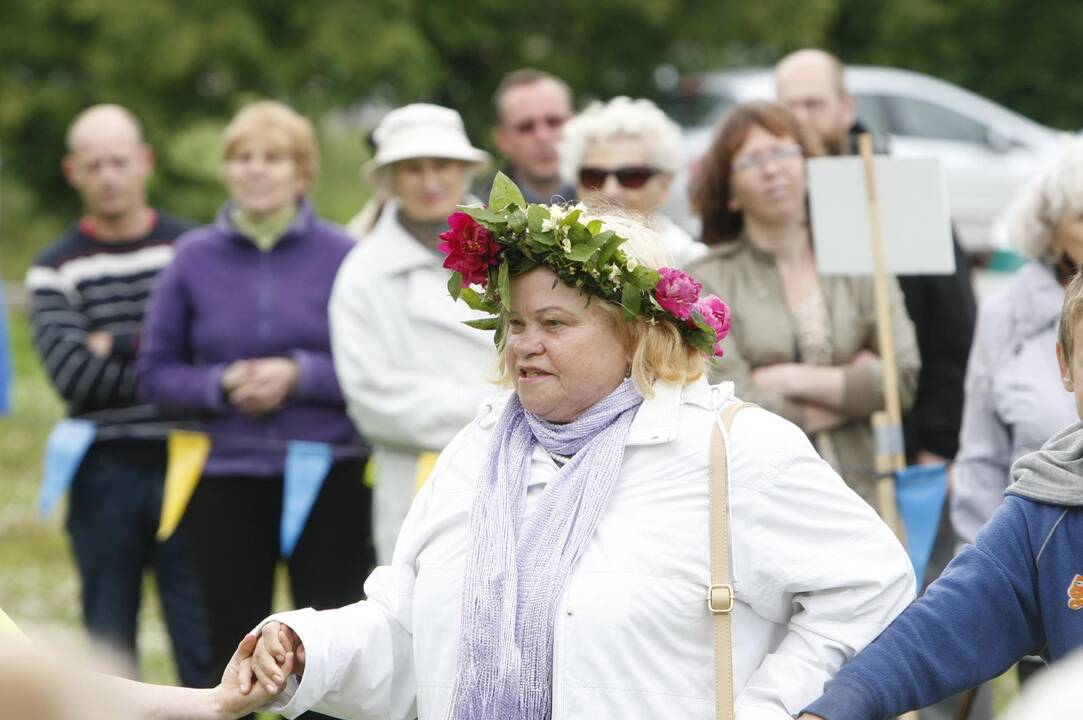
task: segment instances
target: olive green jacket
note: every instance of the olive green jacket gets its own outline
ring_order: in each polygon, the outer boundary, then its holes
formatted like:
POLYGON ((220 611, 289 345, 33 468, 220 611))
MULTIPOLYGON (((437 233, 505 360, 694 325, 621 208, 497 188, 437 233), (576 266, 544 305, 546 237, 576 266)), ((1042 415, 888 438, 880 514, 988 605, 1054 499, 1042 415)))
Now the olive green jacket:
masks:
MULTIPOLYGON (((714 360, 710 371, 711 381, 732 380, 738 395, 802 426, 802 406, 773 391, 756 389, 751 380, 752 369, 780 363, 800 362, 793 317, 789 311, 773 256, 744 239, 714 247, 710 253, 691 262, 686 270, 704 285, 704 291, 717 294, 732 307, 732 331, 723 344, 724 356, 714 360)), ((852 420, 830 432, 840 466, 836 468, 851 487, 874 506, 874 444, 870 415, 883 407, 882 372, 879 365, 850 366, 855 353, 864 349, 880 354, 876 323, 874 287, 872 277, 844 276, 820 276, 820 282, 830 321, 830 330, 833 341, 833 365, 844 367, 845 379, 844 401, 840 411, 852 420)), ((890 296, 893 334, 902 408, 905 412, 914 400, 920 367, 920 358, 914 330, 895 279, 890 279, 890 296)))

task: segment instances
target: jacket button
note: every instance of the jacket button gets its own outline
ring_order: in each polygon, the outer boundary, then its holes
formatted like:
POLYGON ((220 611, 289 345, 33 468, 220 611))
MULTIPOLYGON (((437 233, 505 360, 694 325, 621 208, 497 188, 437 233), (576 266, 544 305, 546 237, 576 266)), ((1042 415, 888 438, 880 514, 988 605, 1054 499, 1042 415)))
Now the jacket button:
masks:
POLYGON ((569 617, 573 616, 573 610, 570 608, 566 608, 565 611, 565 615, 569 617))

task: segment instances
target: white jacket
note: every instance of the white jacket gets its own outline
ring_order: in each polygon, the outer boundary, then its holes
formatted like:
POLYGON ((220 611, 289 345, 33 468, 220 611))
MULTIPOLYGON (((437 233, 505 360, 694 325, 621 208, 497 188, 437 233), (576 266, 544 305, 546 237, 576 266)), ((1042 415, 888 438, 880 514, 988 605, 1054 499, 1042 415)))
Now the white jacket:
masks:
MULTIPOLYGON (((656 718, 706 719, 714 717, 712 621, 705 599, 709 578, 708 521, 708 441, 719 408, 733 399, 730 382, 713 389, 703 380, 683 387, 658 382, 654 399, 644 401, 631 427, 621 473, 602 518, 563 590, 556 622, 553 677, 553 720, 656 718)), ((788 719, 817 697, 842 664, 874 638, 914 597, 914 576, 905 552, 883 522, 816 454, 804 433, 786 420, 757 408, 737 414, 730 438, 731 542, 736 603, 733 613, 734 682, 738 720, 788 719)), ((445 718, 455 676, 464 556, 473 490, 506 395, 487 401, 476 420, 444 451, 432 476, 417 497, 398 541, 393 566, 377 568, 366 583, 367 601, 331 611, 301 610, 274 616, 294 629, 305 644, 307 667, 299 685, 294 677, 273 709, 292 717, 309 708, 343 718, 445 718)), ((527 513, 557 468, 547 453, 537 448, 531 463, 527 513)))
POLYGON ((335 367, 347 404, 348 412, 365 438, 375 446, 374 528, 379 562, 389 563, 395 538, 415 492, 419 452, 442 450, 458 431, 468 424, 482 399, 493 392, 498 360, 492 334, 471 328, 462 321, 485 316, 451 299, 447 285, 451 273, 443 268, 440 254, 421 245, 398 223, 398 203, 388 202, 374 230, 348 254, 337 274, 329 305, 332 349, 335 367))

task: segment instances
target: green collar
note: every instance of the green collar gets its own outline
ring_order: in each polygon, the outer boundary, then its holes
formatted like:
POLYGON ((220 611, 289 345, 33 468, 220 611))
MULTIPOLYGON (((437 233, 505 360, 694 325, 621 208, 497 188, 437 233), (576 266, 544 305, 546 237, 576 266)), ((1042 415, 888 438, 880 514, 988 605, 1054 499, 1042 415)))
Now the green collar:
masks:
POLYGON ((297 217, 298 211, 296 204, 289 204, 283 208, 261 219, 254 219, 237 207, 232 208, 230 212, 230 220, 237 231, 248 238, 263 252, 268 252, 272 250, 280 238, 286 233, 297 217))

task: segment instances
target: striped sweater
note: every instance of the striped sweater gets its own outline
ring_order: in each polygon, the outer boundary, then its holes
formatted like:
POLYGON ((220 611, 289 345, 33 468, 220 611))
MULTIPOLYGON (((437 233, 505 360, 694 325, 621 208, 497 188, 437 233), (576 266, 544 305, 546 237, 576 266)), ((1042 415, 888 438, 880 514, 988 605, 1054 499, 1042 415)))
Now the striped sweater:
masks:
POLYGON ((174 239, 192 226, 186 223, 159 213, 150 231, 140 238, 123 242, 104 242, 96 239, 85 221, 72 226, 36 258, 25 278, 30 297, 30 321, 35 348, 58 393, 67 402, 69 415, 93 418, 104 423, 144 422, 157 419, 155 408, 136 402, 136 354, 144 312, 159 271, 172 260, 174 239), (105 358, 89 351, 86 336, 95 331, 106 331, 114 337, 112 352, 105 358))

